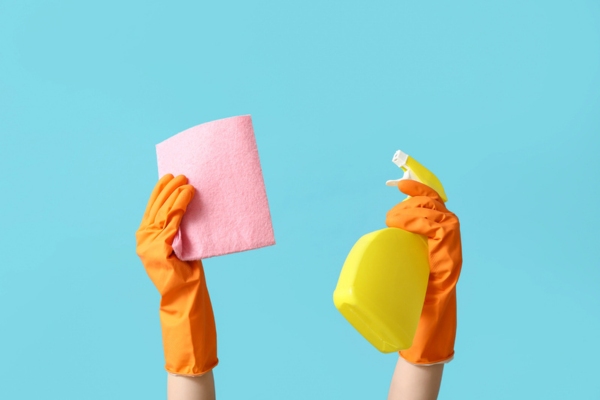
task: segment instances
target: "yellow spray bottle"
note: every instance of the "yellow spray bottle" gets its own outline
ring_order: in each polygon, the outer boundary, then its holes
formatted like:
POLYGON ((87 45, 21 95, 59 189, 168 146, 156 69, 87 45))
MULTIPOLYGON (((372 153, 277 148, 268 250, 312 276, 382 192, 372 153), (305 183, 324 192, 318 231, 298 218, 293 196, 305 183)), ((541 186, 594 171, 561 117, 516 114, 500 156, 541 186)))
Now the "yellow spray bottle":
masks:
MULTIPOLYGON (((379 351, 388 353, 406 349, 411 346, 419 321, 427 287, 429 272, 428 245, 425 237, 396 228, 385 228, 365 235, 354 244, 345 261, 333 296, 334 303, 337 309, 352 326, 379 351)), ((418 162, 401 151, 397 151, 392 161, 405 171, 403 179, 413 179, 432 187, 446 201, 446 196, 443 186, 437 177, 418 162)), ((398 180, 386 182, 390 186, 397 186, 398 180)))

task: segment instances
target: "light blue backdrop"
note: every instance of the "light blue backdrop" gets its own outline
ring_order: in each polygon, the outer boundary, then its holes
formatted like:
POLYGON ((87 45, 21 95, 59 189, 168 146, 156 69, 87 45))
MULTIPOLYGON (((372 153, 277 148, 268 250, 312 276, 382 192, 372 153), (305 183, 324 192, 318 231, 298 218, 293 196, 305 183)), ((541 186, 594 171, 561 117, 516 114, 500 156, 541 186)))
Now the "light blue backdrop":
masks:
POLYGON ((397 356, 378 353, 347 324, 333 306, 332 295, 343 260, 355 240, 365 233, 383 227, 385 212, 403 197, 382 183, 401 174, 389 160, 399 147, 432 169, 443 180, 450 198, 449 207, 461 217, 465 260, 459 288, 459 327, 455 360, 446 369, 440 399, 599 399, 600 278, 598 249, 600 144, 600 4, 595 1, 322 2, 239 2, 75 1, 0 1, 0 257, 0 399, 163 399, 166 392, 158 314, 158 296, 135 253, 134 234, 157 176, 154 144, 195 124, 234 115, 252 114, 270 202, 277 246, 205 261, 206 271, 217 320, 221 363, 215 371, 219 399, 384 399, 397 356))

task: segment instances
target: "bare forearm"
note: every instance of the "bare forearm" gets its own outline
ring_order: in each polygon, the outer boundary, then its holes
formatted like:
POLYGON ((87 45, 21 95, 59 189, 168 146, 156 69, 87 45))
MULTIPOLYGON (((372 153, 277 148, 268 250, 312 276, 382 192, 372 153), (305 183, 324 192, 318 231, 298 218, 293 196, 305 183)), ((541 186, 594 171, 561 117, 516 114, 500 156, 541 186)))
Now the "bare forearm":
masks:
POLYGON ((168 374, 168 380, 167 384, 168 388, 168 400, 216 400, 214 380, 212 370, 200 376, 185 376, 168 374))
POLYGON ((399 357, 390 387, 388 400, 437 400, 442 378, 444 364, 439 364, 428 366, 420 366, 409 363, 401 357, 399 357))

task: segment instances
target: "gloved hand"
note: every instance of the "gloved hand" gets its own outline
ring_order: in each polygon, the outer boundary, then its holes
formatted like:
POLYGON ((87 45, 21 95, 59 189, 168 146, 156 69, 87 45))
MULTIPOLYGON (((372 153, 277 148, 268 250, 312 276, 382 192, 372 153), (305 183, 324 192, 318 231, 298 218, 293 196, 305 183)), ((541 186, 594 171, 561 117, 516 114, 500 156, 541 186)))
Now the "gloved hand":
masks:
POLYGON ((411 180, 403 180, 398 183, 399 190, 411 197, 395 206, 387 213, 386 226, 398 228, 428 237, 430 274, 422 313, 412 346, 408 349, 400 352, 401 356, 408 361, 415 364, 432 364, 450 361, 453 357, 456 332, 456 286, 462 266, 462 254, 459 219, 447 209, 438 193, 424 184, 411 180))
POLYGON ((213 312, 201 261, 186 262, 179 260, 173 251, 172 244, 186 209, 194 194, 194 188, 187 184, 187 178, 182 175, 175 177, 169 173, 160 179, 153 190, 140 226, 136 234, 137 245, 136 250, 149 276, 161 295, 160 314, 164 351, 167 371, 175 374, 195 376, 205 374, 217 365, 216 332, 213 312))

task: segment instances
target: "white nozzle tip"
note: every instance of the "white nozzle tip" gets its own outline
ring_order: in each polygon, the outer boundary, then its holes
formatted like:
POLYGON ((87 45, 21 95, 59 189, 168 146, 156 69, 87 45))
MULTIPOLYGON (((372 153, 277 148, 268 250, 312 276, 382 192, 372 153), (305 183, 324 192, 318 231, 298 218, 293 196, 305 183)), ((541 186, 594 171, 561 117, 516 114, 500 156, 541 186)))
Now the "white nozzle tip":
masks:
POLYGON ((400 150, 398 150, 394 155, 392 161, 395 164, 399 167, 403 167, 405 166, 409 156, 405 153, 400 150))

